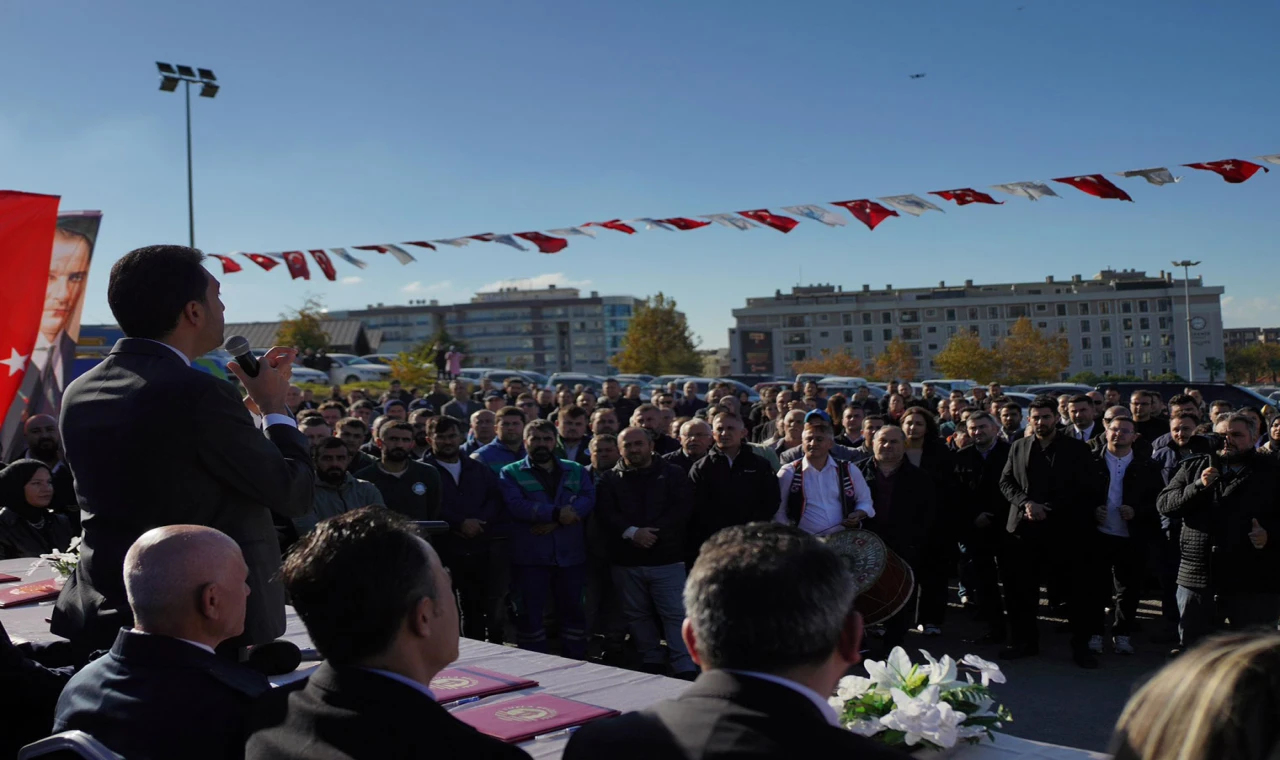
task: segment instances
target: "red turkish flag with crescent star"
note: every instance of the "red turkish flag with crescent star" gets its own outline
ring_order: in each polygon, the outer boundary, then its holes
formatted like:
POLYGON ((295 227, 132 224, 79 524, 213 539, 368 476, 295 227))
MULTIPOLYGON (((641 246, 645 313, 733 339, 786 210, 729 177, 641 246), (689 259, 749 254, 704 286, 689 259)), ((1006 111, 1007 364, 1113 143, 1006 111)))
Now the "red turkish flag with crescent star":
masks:
POLYGON ((798 221, 789 217, 774 214, 765 209, 757 209, 759 210, 741 211, 737 212, 742 216, 775 229, 784 233, 788 233, 798 225, 798 221))
POLYGON ((564 249, 568 244, 567 239, 548 235, 540 232, 524 232, 522 233, 514 233, 516 236, 534 243, 538 248, 541 253, 548 254, 556 253, 564 249))
POLYGON ((682 217, 675 217, 655 220, 682 230, 690 230, 708 226, 711 222, 698 220, 682 217))
POLYGON ((1227 183, 1243 183, 1253 176, 1260 169, 1265 172, 1269 171, 1266 167, 1247 161, 1236 159, 1228 159, 1217 161, 1187 164, 1184 166, 1201 170, 1212 171, 1220 175, 1227 183))
POLYGON ((960 206, 967 205, 973 203, 982 203, 994 205, 1001 205, 1005 202, 995 200, 989 195, 970 188, 960 188, 960 189, 941 191, 933 191, 930 193, 954 202, 960 206))
POLYGON ((269 271, 279 265, 279 261, 269 256, 253 253, 244 253, 243 255, 260 266, 265 270, 269 271))
POLYGON ((622 222, 618 219, 614 219, 606 222, 592 222, 586 223, 581 226, 595 226, 602 227, 629 234, 633 234, 637 231, 633 227, 622 222))
POLYGON ((1057 178, 1054 181, 1070 185, 1087 194, 1104 199, 1118 199, 1132 202, 1132 198, 1124 191, 1100 174, 1094 174, 1071 177, 1057 178))
POLYGON ((38 337, 43 316, 60 198, 56 196, 31 194, 14 191, 0 191, 0 325, 0 414, 9 408, 30 366, 29 361, 38 337))
POLYGON ((300 279, 309 280, 310 276, 309 269, 305 255, 302 251, 285 251, 282 255, 289 270, 292 279, 300 279))
POLYGON ((224 275, 242 271, 242 267, 233 259, 229 256, 217 254, 209 254, 221 262, 224 275))
POLYGON ((336 280, 336 272, 331 260, 323 249, 309 249, 309 252, 313 257, 323 273, 330 282, 336 280))
POLYGON ((900 216, 898 212, 868 199, 832 202, 832 204, 846 209, 857 219, 865 224, 870 230, 874 230, 878 224, 891 216, 895 217, 900 216))

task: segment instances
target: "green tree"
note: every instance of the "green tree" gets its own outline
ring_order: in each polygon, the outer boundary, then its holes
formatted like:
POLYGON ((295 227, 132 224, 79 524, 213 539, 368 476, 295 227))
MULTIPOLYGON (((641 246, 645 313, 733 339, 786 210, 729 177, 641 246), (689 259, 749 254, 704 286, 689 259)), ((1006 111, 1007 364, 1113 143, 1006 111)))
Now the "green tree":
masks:
POLYGON ((328 349, 330 345, 330 337, 322 327, 326 312, 322 300, 309 295, 301 306, 291 311, 282 314, 276 337, 277 345, 295 347, 301 352, 309 348, 313 350, 328 349))
POLYGON ((1061 334, 1046 335, 1034 326, 1029 319, 1024 317, 1017 320, 1010 330, 1009 335, 999 341, 996 350, 1001 360, 1000 378, 1007 384, 1022 384, 1057 381, 1070 364, 1071 352, 1066 336, 1061 334))
POLYGON ((997 351, 986 348, 982 345, 980 337, 966 330, 952 336, 942 350, 933 356, 933 365, 944 378, 970 379, 983 383, 998 379, 998 374, 1001 370, 1001 360, 997 351))
POLYGON ((918 363, 911 353, 908 344, 900 337, 895 337, 886 347, 884 351, 874 359, 874 368, 877 379, 882 380, 909 380, 915 376, 918 370, 918 363))
POLYGON ((424 386, 436 380, 438 375, 434 362, 437 352, 447 352, 450 346, 454 346, 457 351, 466 354, 466 344, 452 337, 443 327, 432 336, 417 344, 407 351, 399 353, 390 363, 393 378, 400 380, 406 386, 424 386))
POLYGON ((612 358, 612 364, 622 373, 675 374, 694 374, 703 370, 703 359, 697 351, 698 343, 687 323, 685 315, 676 309, 676 301, 660 292, 637 307, 622 343, 621 351, 612 358))
POLYGON ((1209 382, 1215 382, 1217 376, 1225 371, 1226 365, 1223 360, 1215 357, 1207 357, 1201 365, 1209 374, 1209 382))

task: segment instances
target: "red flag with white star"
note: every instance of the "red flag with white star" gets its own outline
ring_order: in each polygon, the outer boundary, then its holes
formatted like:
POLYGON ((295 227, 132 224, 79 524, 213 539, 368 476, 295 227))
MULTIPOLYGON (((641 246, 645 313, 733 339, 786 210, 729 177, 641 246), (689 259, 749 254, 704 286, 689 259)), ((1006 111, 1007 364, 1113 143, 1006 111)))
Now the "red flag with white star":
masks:
POLYGON ((658 221, 674 227, 679 230, 690 230, 708 226, 710 222, 681 217, 659 219, 658 221))
POLYGON ((1003 201, 996 201, 989 195, 970 188, 961 188, 957 189, 944 191, 933 191, 930 193, 954 202, 960 206, 967 205, 973 203, 982 203, 994 205, 1002 205, 1003 201))
POLYGON ((0 421, 9 408, 30 366, 29 361, 40 331, 50 270, 59 201, 59 196, 40 195, 11 191, 0 191, 0 283, 0 421))
POLYGON ((770 227, 784 233, 788 233, 798 225, 798 221, 789 217, 773 214, 766 209, 757 209, 759 210, 741 211, 737 212, 742 216, 751 220, 770 227))
POLYGON ((1118 199, 1132 202, 1132 198, 1124 191, 1100 174, 1094 174, 1071 177, 1057 178, 1054 181, 1070 185, 1087 194, 1104 199, 1118 199))
POLYGON ((323 249, 308 249, 310 253, 325 276, 330 281, 336 280, 336 272, 331 260, 323 249))
POLYGON ((1220 175, 1227 183, 1243 183, 1253 176, 1258 170, 1269 171, 1266 167, 1247 161, 1236 159, 1229 159, 1217 161, 1187 164, 1184 166, 1201 170, 1212 171, 1220 175))
POLYGON ((541 253, 548 254, 557 253, 567 247, 568 242, 565 238, 555 237, 539 232, 524 232, 522 233, 514 233, 516 236, 534 243, 538 248, 541 253))
POLYGON ((265 270, 269 271, 280 264, 278 260, 266 255, 253 253, 243 253, 244 256, 260 266, 265 270))
POLYGON ((406 244, 425 248, 433 250, 438 250, 436 246, 431 243, 427 241, 408 241, 406 244))
POLYGON ((299 279, 310 280, 309 268, 307 264, 306 258, 302 251, 286 251, 282 255, 289 270, 292 279, 299 279))
POLYGON ((208 254, 212 257, 220 261, 222 266, 223 274, 229 274, 242 271, 242 267, 233 259, 230 256, 217 254, 208 254))
POLYGON ((876 226, 890 216, 897 217, 899 213, 871 200, 863 199, 838 202, 832 202, 832 204, 846 209, 857 219, 865 224, 870 230, 874 230, 876 226))
POLYGON ((586 223, 581 226, 595 226, 602 227, 629 234, 633 234, 637 231, 632 226, 623 223, 620 219, 616 219, 604 222, 592 222, 586 223))

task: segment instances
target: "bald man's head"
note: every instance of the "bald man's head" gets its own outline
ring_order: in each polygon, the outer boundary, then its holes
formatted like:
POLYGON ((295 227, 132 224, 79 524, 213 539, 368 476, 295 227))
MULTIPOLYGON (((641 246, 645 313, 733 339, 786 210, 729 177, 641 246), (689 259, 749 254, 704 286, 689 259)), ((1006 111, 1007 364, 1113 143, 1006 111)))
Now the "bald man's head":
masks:
POLYGON ((212 528, 190 525, 176 525, 153 529, 140 536, 129 549, 124 561, 124 579, 128 598, 138 629, 150 633, 170 636, 216 645, 243 632, 248 571, 240 549, 234 540, 212 528))
POLYGON ((24 425, 24 436, 31 457, 48 463, 58 459, 60 451, 60 438, 56 418, 42 413, 29 418, 24 425))

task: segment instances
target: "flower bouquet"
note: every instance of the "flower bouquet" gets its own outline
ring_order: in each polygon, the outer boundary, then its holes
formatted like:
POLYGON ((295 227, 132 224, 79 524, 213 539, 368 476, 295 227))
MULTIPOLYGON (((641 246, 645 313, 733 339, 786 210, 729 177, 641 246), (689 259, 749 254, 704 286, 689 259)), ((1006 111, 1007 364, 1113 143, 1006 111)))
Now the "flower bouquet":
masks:
POLYGON ((69 547, 65 552, 56 550, 49 554, 40 554, 38 560, 31 565, 28 576, 40 567, 47 564, 55 570, 57 586, 62 586, 70 576, 74 574, 80 557, 79 550, 81 538, 78 536, 73 538, 69 547))
POLYGON ((839 713, 842 724, 849 730, 883 744, 914 750, 924 748, 935 750, 949 749, 961 742, 976 744, 984 739, 995 740, 991 730, 1013 720, 1005 706, 997 704, 989 688, 990 683, 1004 683, 1006 679, 997 665, 970 653, 958 663, 948 656, 938 660, 924 650, 920 650, 928 664, 913 664, 902 647, 895 647, 885 662, 865 661, 870 678, 847 676, 839 682, 837 694, 828 701, 839 713), (967 671, 963 681, 958 679, 959 670, 967 671))

